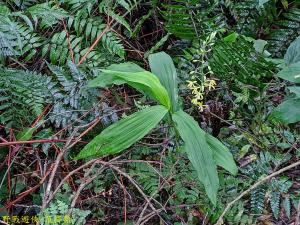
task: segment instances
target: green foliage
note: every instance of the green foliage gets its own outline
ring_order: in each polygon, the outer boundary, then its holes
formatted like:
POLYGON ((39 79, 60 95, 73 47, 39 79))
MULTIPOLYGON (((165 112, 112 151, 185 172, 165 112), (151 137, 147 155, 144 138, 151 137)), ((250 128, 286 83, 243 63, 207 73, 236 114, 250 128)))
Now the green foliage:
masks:
POLYGON ((286 124, 295 123, 299 121, 300 121, 300 109, 299 111, 300 105, 300 99, 298 98, 296 99, 289 99, 285 101, 275 108, 271 116, 276 119, 286 124))
MULTIPOLYGON (((99 135, 94 138, 79 154, 76 159, 86 158, 92 156, 102 156, 121 152, 132 145, 143 137, 163 119, 167 112, 172 113, 170 106, 170 99, 166 89, 160 84, 159 77, 167 88, 172 97, 176 97, 177 93, 174 93, 176 82, 175 69, 172 61, 166 53, 155 54, 151 58, 152 70, 158 74, 159 79, 151 73, 146 71, 139 72, 142 70, 138 65, 128 63, 117 65, 113 65, 107 70, 103 70, 97 78, 91 81, 90 86, 94 87, 98 86, 103 87, 113 84, 121 84, 126 83, 135 88, 143 91, 155 99, 164 106, 153 106, 142 110, 123 119, 107 128, 99 135), (166 73, 163 73, 154 67, 161 67, 161 60, 165 68, 172 69, 166 73), (153 57, 157 57, 162 60, 153 59, 153 57), (149 118, 143 123, 144 118, 149 118), (168 80, 162 76, 168 76, 168 80)), ((216 203, 217 192, 219 184, 216 167, 216 164, 220 165, 227 169, 233 174, 237 174, 237 168, 229 150, 216 139, 209 136, 205 137, 205 132, 201 130, 196 121, 190 116, 181 110, 174 112, 171 119, 181 137, 185 143, 186 151, 190 160, 198 173, 199 180, 204 184, 206 192, 213 203, 216 203), (209 145, 206 141, 207 137, 209 140, 209 145), (218 156, 213 158, 214 153, 218 156), (219 146, 223 150, 218 150, 219 146)))
POLYGON ((153 74, 147 71, 143 71, 140 67, 132 65, 126 63, 122 65, 113 65, 109 67, 105 70, 101 70, 97 78, 96 78, 90 82, 90 87, 105 87, 109 85, 116 84, 120 85, 121 84, 126 83, 131 86, 139 90, 144 92, 149 95, 167 108, 170 109, 170 100, 167 92, 165 88, 161 84, 158 78, 153 74), (124 67, 129 67, 130 69, 134 66, 133 71, 128 71, 123 72, 124 67))
MULTIPOLYGON (((149 224, 214 224, 227 204, 260 179, 299 158, 297 124, 288 128, 285 124, 300 122, 299 51, 299 5, 298 1, 276 0, 227 0, 221 1, 173 0, 169 1, 105 0, 61 0, 49 1, 27 0, 8 0, 0 3, 0 136, 7 140, 20 141, 54 139, 67 140, 70 133, 80 132, 85 125, 89 132, 71 151, 80 159, 104 157, 112 167, 107 167, 100 161, 88 168, 93 179, 83 190, 76 203, 89 211, 69 207, 73 192, 82 182, 82 170, 78 171, 70 177, 46 209, 39 213, 42 224, 60 224, 57 216, 70 216, 71 224, 88 224, 87 218, 98 224, 123 224, 126 216, 128 224, 135 223, 142 211, 149 224), (143 209, 146 200, 135 185, 139 186, 158 210, 160 218, 147 208, 143 209), (197 94, 201 101, 199 107, 192 106, 197 94), (287 48, 284 60, 265 58, 270 56, 281 57, 287 48), (133 179, 118 174, 117 167, 133 179), (129 147, 129 152, 112 158, 129 147), (78 150, 84 142, 88 142, 79 154, 78 150), (122 63, 125 58, 136 63, 122 63), (13 128, 11 137, 7 136, 9 128, 13 128), (163 52, 154 53, 161 48, 173 57, 163 52), (150 68, 150 73, 137 64, 150 68), (196 84, 193 89, 189 87, 192 81, 196 84), (285 90, 287 94, 286 99, 282 100, 285 90), (109 23, 110 29, 103 35, 109 23), (123 114, 121 120, 116 112, 123 114), (234 161, 239 163, 239 171, 234 161)), ((289 223, 294 220, 299 200, 297 190, 297 171, 290 170, 273 178, 236 202, 224 217, 224 224, 250 225, 259 223, 263 217, 265 223, 289 223)), ((29 171, 44 162, 44 173, 58 155, 52 148, 56 146, 60 148, 64 143, 31 143, 7 164, 9 147, 1 147, 2 171, 1 208, 9 196, 11 202, 27 185, 35 185, 40 179, 29 171), (11 178, 11 185, 5 184, 8 173, 11 178)), ((53 182, 53 188, 66 172, 76 170, 81 162, 71 163, 67 153, 53 182)), ((19 205, 14 205, 14 212, 19 211, 21 205, 40 204, 42 200, 37 192, 43 193, 42 185, 40 189, 23 197, 19 205)))
POLYGON ((113 124, 107 128, 103 131, 84 147, 76 158, 77 159, 87 158, 93 156, 102 156, 114 154, 118 153, 128 148, 136 142, 142 138, 154 128, 162 119, 166 115, 167 109, 163 106, 160 105, 156 106, 152 106, 137 112, 113 124), (147 120, 144 119, 147 118, 147 120))
POLYGON ((216 162, 216 164, 222 167, 228 171, 232 174, 235 175, 238 173, 238 169, 234 162, 234 160, 228 148, 216 138, 211 135, 207 133, 205 133, 205 138, 208 145, 211 150, 212 150, 214 159, 216 162))
POLYGON ((210 56, 209 64, 212 69, 213 73, 219 78, 223 80, 236 80, 245 84, 249 84, 253 85, 257 87, 262 87, 261 79, 265 77, 270 77, 275 67, 273 63, 266 61, 263 56, 259 53, 255 51, 253 47, 253 43, 244 37, 240 36, 236 39, 230 40, 224 39, 217 42, 213 48, 213 52, 211 58, 210 56))
POLYGON ((216 31, 221 30, 225 27, 224 21, 224 14, 220 13, 221 9, 217 1, 204 1, 200 2, 196 0, 185 1, 183 0, 174 0, 167 4, 163 4, 163 9, 162 14, 166 22, 166 28, 168 32, 180 38, 192 40, 200 36, 204 35, 212 30, 216 31))
POLYGON ((256 214, 260 214, 262 213, 265 206, 265 202, 266 188, 265 186, 261 186, 261 187, 255 189, 251 191, 250 201, 251 207, 251 211, 256 214))
POLYGON ((256 37, 262 29, 263 29, 273 21, 275 14, 274 10, 276 10, 273 0, 268 3, 266 3, 261 7, 256 0, 249 0, 247 1, 230 1, 232 2, 229 6, 230 12, 233 16, 235 21, 235 28, 238 32, 247 36, 256 37))
POLYGON ((54 123, 56 127, 64 127, 71 122, 75 121, 79 118, 84 114, 84 110, 90 109, 95 104, 96 100, 100 93, 93 89, 87 88, 87 83, 89 79, 89 75, 82 71, 78 69, 73 63, 69 61, 68 64, 68 71, 60 67, 49 64, 47 65, 53 74, 54 78, 57 80, 60 93, 55 96, 55 104, 49 116, 50 120, 54 123))
POLYGON ((163 52, 152 54, 149 57, 149 62, 152 73, 156 75, 159 79, 161 83, 166 89, 167 90, 171 100, 172 110, 173 111, 177 111, 178 97, 178 92, 177 73, 173 61, 170 56, 163 52))
POLYGON ((300 53, 299 49, 300 45, 300 36, 298 36, 290 45, 287 50, 285 56, 284 55, 285 63, 288 65, 292 65, 290 64, 296 63, 300 61, 300 53))
POLYGON ((35 24, 39 24, 39 26, 43 29, 50 27, 56 24, 61 20, 67 17, 68 13, 63 9, 58 6, 55 2, 56 1, 50 1, 43 3, 39 4, 35 4, 35 5, 30 7, 26 10, 31 16, 35 23, 35 24), (42 21, 38 22, 39 18, 42 21))
POLYGON ((44 211, 40 213, 39 218, 39 220, 42 225, 55 224, 77 224, 82 225, 86 223, 86 219, 85 219, 90 213, 90 211, 86 210, 82 210, 75 208, 71 209, 72 214, 69 214, 69 207, 65 202, 58 200, 55 201, 57 202, 52 202, 44 211))
MULTIPOLYGON (((298 87, 297 86, 293 87, 289 87, 291 94, 286 101, 283 102, 273 110, 271 117, 276 119, 286 124, 294 123, 300 120, 299 108, 300 104, 300 100, 297 94, 298 87)), ((285 60, 285 64, 281 70, 277 74, 277 76, 285 80, 296 83, 296 84, 300 82, 299 78, 300 64, 300 60, 299 55, 300 53, 299 48, 300 38, 298 37, 292 43, 289 47, 286 53, 284 58, 285 60)))
MULTIPOLYGON (((100 95, 100 93, 94 89, 87 88, 87 82, 90 76, 81 70, 78 70, 72 62, 68 62, 68 70, 52 65, 48 65, 52 73, 53 77, 27 71, 8 69, 1 69, 0 76, 0 89, 1 97, 0 122, 4 124, 8 127, 25 127, 30 125, 42 112, 46 104, 53 104, 53 107, 48 116, 50 120, 57 127, 64 127, 71 122, 77 121, 82 115, 94 105, 100 95)), ((103 103, 93 110, 95 114, 86 117, 81 123, 85 123, 93 119, 98 115, 104 115, 104 122, 109 123, 116 120, 116 115, 112 109, 103 103)))
MULTIPOLYGON (((289 216, 291 212, 290 198, 293 195, 288 192, 292 185, 292 182, 285 177, 280 178, 274 178, 267 184, 263 184, 257 188, 251 191, 251 211, 256 214, 261 214, 264 209, 269 205, 272 211, 275 218, 278 219, 279 213, 281 208, 285 210, 285 215, 289 216)), ((241 171, 251 177, 251 179, 256 180, 260 177, 268 174, 271 169, 273 164, 276 164, 277 158, 268 152, 264 153, 260 152, 260 157, 256 162, 244 169, 241 171)))
POLYGON ((185 149, 189 158, 196 170, 198 174, 200 181, 204 184, 206 192, 213 204, 216 204, 217 196, 216 194, 218 190, 219 186, 219 182, 217 174, 216 165, 213 158, 213 152, 209 148, 202 131, 195 120, 187 114, 182 111, 178 111, 173 115, 173 119, 176 124, 177 129, 185 144, 185 149))
MULTIPOLYGON (((103 22, 101 18, 97 17, 90 17, 88 16, 88 12, 82 10, 77 13, 75 17, 70 17, 68 21, 68 27, 73 27, 77 34, 77 36, 82 36, 87 40, 89 44, 92 44, 96 39, 96 38, 100 36, 106 26, 103 22)), ((110 53, 115 54, 116 54, 122 58, 124 58, 125 53, 124 48, 124 47, 121 42, 121 41, 118 37, 114 32, 110 31, 105 34, 104 35, 101 39, 102 44, 105 49, 109 50, 110 53)))
MULTIPOLYGON (((72 1, 63 1, 63 4, 58 4, 53 1, 46 2, 34 5, 32 1, 27 3, 25 8, 20 6, 24 10, 15 12, 1 5, 0 16, 0 55, 7 56, 12 56, 20 58, 26 56, 25 61, 31 60, 42 53, 41 57, 48 57, 53 65, 65 65, 67 61, 71 59, 73 53, 74 62, 78 63, 79 59, 83 57, 89 48, 100 35, 106 26, 103 21, 103 17, 98 15, 91 15, 91 10, 95 5, 97 1, 70 0, 72 1), (55 26, 60 26, 60 29, 55 29, 55 26), (67 23, 66 29, 62 24, 67 23)), ((102 46, 95 47, 86 57, 86 62, 90 67, 107 65, 108 62, 112 61, 116 62, 116 58, 124 59, 125 54, 124 47, 121 40, 117 34, 113 31, 109 31, 101 37, 102 46)), ((122 25, 124 19, 121 15, 118 15, 119 21, 122 25)), ((130 30, 130 25, 126 22, 125 26, 130 30)), ((100 7, 107 8, 103 2, 100 7)), ((134 5, 127 3, 132 7, 134 5)))
POLYGON ((272 29, 267 36, 270 45, 269 50, 272 53, 277 57, 282 57, 288 47, 300 34, 299 30, 300 26, 300 10, 296 2, 296 5, 290 4, 289 8, 285 10, 282 10, 282 12, 278 18, 278 19, 273 22, 273 26, 277 28, 276 29, 272 29))
POLYGON ((4 47, 5 48, 1 48, 1 55, 8 56, 26 56, 25 60, 30 60, 37 52, 37 48, 42 45, 43 38, 39 36, 40 35, 36 33, 26 24, 21 23, 13 20, 14 18, 4 15, 0 13, 0 32, 1 42, 4 47), (5 52, 2 51, 5 50, 5 52))
POLYGON ((32 128, 26 128, 21 132, 17 135, 17 140, 24 141, 30 140, 31 139, 33 134, 36 130, 36 128, 34 127, 32 128))
POLYGON ((40 74, 32 72, 19 70, 0 68, 0 91, 1 95, 0 100, 0 122, 8 127, 15 127, 28 126, 37 117, 42 113, 43 109, 45 103, 54 101, 55 96, 60 99, 59 90, 55 86, 55 82, 49 77, 43 76, 40 74))
POLYGON ((159 180, 159 175, 156 168, 155 169, 152 165, 144 163, 134 163, 130 166, 131 168, 130 174, 137 180, 137 181, 143 188, 148 195, 156 197, 159 186, 158 184, 159 180))
POLYGON ((146 52, 145 51, 144 57, 147 58, 149 57, 149 55, 157 51, 158 50, 165 44, 169 37, 170 36, 169 33, 163 37, 153 46, 146 52))

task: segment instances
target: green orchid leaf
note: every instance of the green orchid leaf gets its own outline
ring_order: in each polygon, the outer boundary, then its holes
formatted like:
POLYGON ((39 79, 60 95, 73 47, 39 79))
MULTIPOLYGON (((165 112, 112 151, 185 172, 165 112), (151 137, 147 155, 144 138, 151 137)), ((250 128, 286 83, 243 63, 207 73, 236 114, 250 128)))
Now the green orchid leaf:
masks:
POLYGON ((234 161, 233 157, 228 148, 224 145, 216 138, 206 133, 206 140, 208 144, 213 152, 213 156, 216 162, 216 164, 222 167, 231 173, 231 174, 236 175, 238 171, 238 169, 234 161))
POLYGON ((284 123, 285 124, 289 124, 294 123, 300 121, 300 99, 290 99, 288 100, 287 100, 282 103, 274 109, 271 115, 271 118, 274 118, 284 123))
POLYGON ((149 62, 152 73, 154 73, 159 79, 161 83, 166 89, 167 90, 171 100, 172 105, 172 109, 173 111, 177 111, 178 96, 178 92, 177 73, 172 58, 167 54, 164 52, 158 52, 160 53, 151 54, 149 57, 149 62))
POLYGON ((152 106, 137 112, 129 116, 124 118, 108 127, 104 130, 84 147, 76 158, 76 160, 91 157, 99 157, 118 153, 128 148, 142 138, 147 134, 161 121, 168 111, 166 107, 159 105, 157 106, 152 106))
POLYGON ((285 55, 284 58, 286 64, 289 65, 296 63, 300 61, 300 36, 298 36, 289 46, 285 55))
POLYGON ((172 118, 176 124, 176 127, 181 137, 185 144, 185 149, 187 153, 189 159, 197 172, 199 180, 203 183, 207 194, 213 204, 216 204, 217 198, 217 193, 219 186, 219 181, 217 171, 217 167, 213 155, 212 151, 206 140, 204 133, 195 120, 189 115, 181 110, 173 114, 172 118))
MULTIPOLYGON (((150 72, 146 71, 140 71, 137 66, 129 65, 119 64, 119 69, 118 66, 114 65, 113 70, 109 68, 105 70, 98 71, 98 77, 90 81, 89 84, 90 87, 107 87, 113 84, 119 85, 125 83, 129 85, 138 90, 142 91, 169 109, 170 109, 171 105, 169 96, 167 91, 162 85, 159 80, 155 75, 150 72), (126 67, 127 71, 119 71, 126 67), (133 72, 130 71, 131 68, 133 72)), ((97 75, 97 70, 96 73, 97 75)))
POLYGON ((285 66, 282 70, 277 73, 277 76, 283 79, 296 83, 300 83, 300 62, 298 62, 293 64, 292 64, 288 66, 285 66))

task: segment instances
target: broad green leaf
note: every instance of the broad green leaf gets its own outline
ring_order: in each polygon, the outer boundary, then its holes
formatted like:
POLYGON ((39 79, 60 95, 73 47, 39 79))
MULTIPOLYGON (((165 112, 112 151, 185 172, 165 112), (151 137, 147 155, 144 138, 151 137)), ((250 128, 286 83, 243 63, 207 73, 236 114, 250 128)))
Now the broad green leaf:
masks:
POLYGON ((126 149, 138 141, 151 131, 157 124, 161 121, 168 111, 164 106, 158 105, 160 106, 152 106, 137 112, 129 116, 124 118, 108 127, 104 130, 83 148, 79 154, 75 159, 80 159, 87 158, 92 156, 97 157, 114 154, 118 153, 126 149))
POLYGON ((172 118, 176 124, 176 128, 178 131, 185 144, 185 148, 189 159, 196 170, 200 181, 202 182, 205 188, 207 194, 213 204, 216 204, 217 198, 217 193, 219 185, 219 181, 218 177, 216 164, 213 155, 212 151, 206 141, 206 138, 202 130, 197 123, 191 116, 180 110, 173 114, 172 118))
POLYGON ((134 63, 128 62, 124 62, 126 63, 117 64, 113 64, 108 67, 107 66, 107 70, 117 71, 124 72, 142 72, 146 70, 134 63))
POLYGON ((151 54, 149 57, 149 62, 152 73, 154 73, 159 79, 161 83, 166 89, 167 90, 171 100, 172 105, 172 109, 173 111, 177 111, 178 96, 178 92, 177 73, 172 58, 167 54, 164 52, 158 52, 160 53, 151 54))
POLYGON ((26 128, 21 132, 16 136, 18 137, 16 137, 18 141, 27 141, 31 139, 34 132, 37 128, 35 127, 31 128, 26 128))
MULTIPOLYGON (((114 84, 118 85, 126 83, 131 86, 139 90, 144 92, 149 95, 163 105, 170 109, 171 106, 170 99, 166 90, 161 84, 158 78, 153 74, 147 71, 136 72, 120 71, 124 68, 124 64, 120 64, 120 68, 117 68, 117 65, 114 65, 114 70, 103 70, 99 73, 98 77, 89 82, 89 87, 106 87, 110 85, 114 84)), ((133 67, 136 69, 138 67, 133 67)))
POLYGON ((264 51, 265 47, 267 43, 267 41, 259 39, 258 40, 254 40, 254 42, 253 46, 257 52, 261 53, 261 55, 264 51))
POLYGON ((290 45, 288 48, 286 53, 284 57, 285 61, 286 64, 289 65, 296 63, 300 61, 300 36, 298 36, 290 45))
POLYGON ((283 68, 280 72, 277 73, 277 76, 283 79, 296 83, 300 83, 300 62, 299 62, 292 64, 283 68))
POLYGON ((236 165, 232 155, 227 147, 222 144, 218 139, 206 133, 206 140, 208 144, 213 152, 213 156, 216 162, 216 164, 222 167, 231 173, 231 174, 236 175, 238 171, 238 169, 236 165))
POLYGON ((289 86, 291 87, 287 87, 287 88, 290 92, 295 94, 296 98, 300 98, 300 87, 298 86, 289 86))
POLYGON ((224 41, 227 42, 235 42, 237 39, 239 35, 239 34, 235 32, 223 38, 224 41))
POLYGON ((291 99, 287 100, 282 103, 274 109, 271 115, 271 117, 275 118, 281 121, 286 124, 294 123, 300 121, 300 99, 291 99))

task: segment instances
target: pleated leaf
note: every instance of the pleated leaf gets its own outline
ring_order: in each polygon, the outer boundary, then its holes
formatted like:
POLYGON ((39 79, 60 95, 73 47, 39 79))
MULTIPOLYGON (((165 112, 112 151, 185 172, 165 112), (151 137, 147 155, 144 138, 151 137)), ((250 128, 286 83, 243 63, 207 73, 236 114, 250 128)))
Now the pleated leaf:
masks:
POLYGON ((280 71, 277 74, 277 76, 283 79, 287 80, 291 82, 298 83, 300 83, 300 62, 298 62, 289 65, 285 67, 280 71))
POLYGON ((287 50, 286 55, 285 53, 284 59, 286 64, 289 65, 296 63, 300 61, 300 36, 298 36, 290 45, 287 50))
POLYGON ((177 111, 178 93, 177 73, 172 59, 169 55, 164 52, 158 52, 160 53, 151 54, 149 57, 149 62, 152 73, 154 73, 159 79, 161 83, 166 89, 167 90, 171 100, 171 103, 173 111, 177 111))
POLYGON ((236 175, 238 171, 238 169, 236 165, 232 155, 227 147, 222 144, 218 139, 206 133, 205 136, 206 136, 206 140, 213 153, 213 156, 215 161, 217 165, 222 167, 231 173, 231 174, 236 175))
POLYGON ((142 138, 147 134, 161 121, 168 111, 164 106, 159 105, 157 106, 152 106, 137 112, 129 116, 124 118, 108 127, 104 130, 83 148, 77 157, 75 158, 76 160, 91 157, 99 157, 118 153, 128 148, 142 138))
POLYGON ((126 83, 134 88, 147 94, 161 104, 170 109, 171 105, 169 96, 167 91, 162 85, 159 80, 155 75, 150 72, 146 71, 141 71, 138 66, 134 66, 129 64, 123 65, 125 64, 119 64, 105 70, 98 71, 98 76, 88 83, 90 87, 107 87, 113 84, 119 85, 126 83), (126 70, 120 71, 126 67, 126 70), (132 71, 129 70, 132 69, 132 71))
POLYGON ((192 117, 181 110, 173 114, 172 118, 176 124, 176 128, 185 144, 185 148, 189 159, 197 172, 199 180, 203 183, 206 192, 212 203, 216 205, 217 197, 217 193, 219 186, 219 182, 215 160, 214 160, 212 151, 206 141, 206 137, 196 121, 192 117))

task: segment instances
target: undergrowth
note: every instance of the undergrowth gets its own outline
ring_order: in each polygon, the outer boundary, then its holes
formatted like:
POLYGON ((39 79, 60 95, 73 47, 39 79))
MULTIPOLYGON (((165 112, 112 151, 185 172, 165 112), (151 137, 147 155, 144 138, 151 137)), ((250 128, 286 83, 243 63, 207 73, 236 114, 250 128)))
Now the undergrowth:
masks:
POLYGON ((195 1, 173 0, 167 1, 147 0, 56 0, 50 1, 28 0, 7 0, 0 3, 0 223, 16 224, 27 219, 34 224, 101 224, 215 224, 228 204, 236 200, 241 193, 246 193, 232 205, 223 218, 224 224, 293 224, 299 215, 299 167, 295 167, 269 179, 250 191, 252 185, 279 170, 299 161, 299 120, 300 93, 299 86, 300 6, 298 1, 282 0, 219 0, 195 1))

